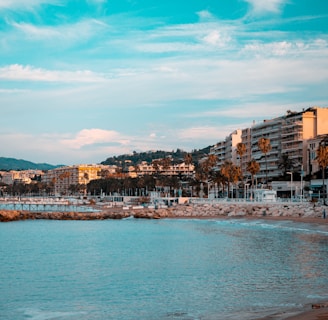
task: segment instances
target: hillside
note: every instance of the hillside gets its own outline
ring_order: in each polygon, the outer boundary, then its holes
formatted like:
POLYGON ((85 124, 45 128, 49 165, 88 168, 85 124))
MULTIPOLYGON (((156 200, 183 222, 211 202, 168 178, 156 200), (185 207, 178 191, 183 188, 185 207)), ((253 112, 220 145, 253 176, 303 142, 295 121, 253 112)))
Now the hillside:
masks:
POLYGON ((35 163, 25 160, 12 158, 0 157, 0 170, 6 171, 13 170, 27 170, 31 169, 32 170, 50 170, 60 166, 56 165, 53 165, 45 163, 35 163))
MULTIPOLYGON (((164 151, 160 150, 154 151, 142 152, 138 153, 134 151, 133 154, 126 154, 107 158, 105 161, 101 162, 101 164, 108 165, 121 165, 126 161, 130 161, 131 165, 135 165, 144 161, 145 161, 151 164, 152 160, 165 158, 167 157, 171 157, 173 162, 179 162, 183 161, 185 156, 185 155, 189 153, 180 149, 175 150, 177 151, 164 151)), ((209 153, 211 145, 207 147, 202 149, 196 150, 191 151, 190 153, 192 156, 193 162, 194 164, 198 163, 199 159, 200 159, 209 153)))

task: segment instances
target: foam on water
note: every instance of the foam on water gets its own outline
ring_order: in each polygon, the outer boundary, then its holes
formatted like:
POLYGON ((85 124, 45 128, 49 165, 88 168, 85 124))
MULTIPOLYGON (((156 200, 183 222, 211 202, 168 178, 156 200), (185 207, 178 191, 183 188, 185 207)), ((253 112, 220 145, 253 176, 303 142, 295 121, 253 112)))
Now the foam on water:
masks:
POLYGON ((23 311, 24 317, 28 319, 35 320, 43 320, 60 319, 64 320, 65 319, 70 319, 74 318, 77 319, 82 316, 86 314, 86 312, 73 312, 53 311, 44 311, 39 309, 35 309, 28 308, 24 310, 23 311))

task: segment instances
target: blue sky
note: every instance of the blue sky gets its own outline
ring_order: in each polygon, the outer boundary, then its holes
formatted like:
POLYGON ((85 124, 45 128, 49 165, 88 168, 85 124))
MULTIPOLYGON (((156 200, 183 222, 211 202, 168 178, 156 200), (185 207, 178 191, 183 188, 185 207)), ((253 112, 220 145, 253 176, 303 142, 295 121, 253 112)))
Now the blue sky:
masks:
POLYGON ((110 156, 137 151, 183 149, 187 151, 205 147, 223 139, 235 129, 250 127, 253 122, 282 115, 288 110, 298 111, 311 106, 328 107, 328 1, 324 0, 136 0, 0 0, 0 132, 1 156, 55 164, 99 163, 110 156))

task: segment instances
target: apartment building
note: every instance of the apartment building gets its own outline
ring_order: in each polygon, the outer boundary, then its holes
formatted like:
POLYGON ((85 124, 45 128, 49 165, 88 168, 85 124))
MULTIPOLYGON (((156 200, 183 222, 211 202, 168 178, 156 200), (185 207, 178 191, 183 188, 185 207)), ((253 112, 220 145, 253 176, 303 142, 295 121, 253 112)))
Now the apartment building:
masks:
POLYGON ((54 186, 54 192, 57 194, 67 194, 71 186, 83 185, 87 185, 91 180, 99 179, 102 170, 109 170, 108 166, 102 165, 84 164, 80 164, 82 165, 77 165, 61 167, 51 170, 47 171, 42 177, 42 181, 46 183, 54 186))
POLYGON ((232 161, 235 165, 239 165, 240 160, 238 155, 237 154, 237 144, 241 142, 242 140, 241 135, 242 137, 242 130, 238 129, 234 131, 231 134, 225 138, 225 140, 219 142, 213 146, 210 150, 210 154, 212 154, 216 155, 217 159, 217 163, 214 169, 218 171, 224 163, 226 161, 232 161))
POLYGON ((190 177, 194 175, 195 171, 195 168, 193 164, 187 164, 184 162, 176 164, 172 164, 167 167, 165 167, 160 164, 158 165, 158 169, 156 170, 153 164, 154 163, 149 163, 145 161, 142 161, 137 167, 137 176, 152 175, 160 171, 161 175, 172 176, 177 176, 181 175, 190 177))
POLYGON ((7 185, 11 185, 15 183, 17 183, 30 184, 36 176, 40 176, 40 178, 43 174, 44 173, 40 170, 22 170, 20 171, 12 170, 8 172, 3 170, 0 174, 0 181, 7 185))
POLYGON ((210 154, 216 155, 217 159, 217 164, 215 169, 217 170, 221 170, 220 169, 226 159, 226 142, 225 140, 219 142, 210 149, 210 154))
POLYGON ((255 123, 249 128, 235 131, 224 140, 219 142, 211 149, 211 153, 216 155, 218 159, 217 166, 218 171, 225 160, 229 160, 236 164, 241 166, 244 173, 246 172, 247 164, 251 159, 255 159, 260 165, 260 170, 256 177, 263 181, 266 177, 266 165, 268 178, 273 180, 281 175, 283 170, 280 167, 281 160, 283 155, 287 155, 289 159, 293 162, 293 172, 302 172, 306 175, 317 170, 314 160, 317 147, 322 135, 328 134, 328 108, 312 107, 300 112, 287 111, 285 115, 273 119, 265 120, 259 123, 255 123), (258 139, 265 138, 270 139, 271 149, 265 156, 258 146, 258 139), (246 147, 246 151, 239 162, 236 153, 236 144, 241 141, 246 147))
POLYGON ((237 144, 241 142, 242 141, 241 137, 242 131, 239 129, 238 129, 234 131, 226 138, 226 149, 225 156, 226 160, 228 160, 232 161, 235 165, 239 165, 239 156, 237 156, 237 144))
POLYGON ((279 167, 279 162, 281 158, 281 137, 282 117, 278 118, 271 119, 269 120, 265 120, 261 123, 253 125, 251 129, 251 150, 252 158, 256 160, 260 165, 260 170, 258 174, 257 173, 257 178, 264 180, 267 176, 273 179, 281 175, 282 171, 279 167), (265 156, 258 146, 258 140, 262 138, 270 139, 271 149, 265 156))
POLYGON ((328 145, 328 134, 321 134, 323 135, 319 135, 314 138, 308 140, 306 154, 307 152, 307 158, 308 160, 305 166, 309 173, 313 173, 318 171, 321 170, 321 169, 316 158, 317 158, 317 151, 321 143, 322 144, 326 146, 328 145))
POLYGON ((301 170, 301 168, 305 168, 305 173, 310 174, 310 169, 308 165, 309 149, 309 141, 319 136, 328 132, 328 109, 320 108, 310 108, 297 113, 289 111, 283 120, 282 133, 282 154, 286 154, 293 161, 295 170, 301 170))

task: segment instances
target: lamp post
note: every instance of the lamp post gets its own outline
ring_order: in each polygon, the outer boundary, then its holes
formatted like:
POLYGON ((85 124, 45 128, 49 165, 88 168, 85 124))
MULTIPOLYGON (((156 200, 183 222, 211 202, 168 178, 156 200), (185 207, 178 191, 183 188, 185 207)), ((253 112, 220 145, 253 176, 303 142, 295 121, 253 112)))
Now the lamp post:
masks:
POLYGON ((249 183, 246 183, 244 186, 244 200, 247 201, 247 194, 249 183))
POLYGON ((292 194, 293 190, 292 192, 293 188, 293 172, 285 172, 291 176, 290 191, 290 201, 292 201, 292 194))
POLYGON ((303 174, 304 176, 303 164, 301 167, 301 202, 303 202, 303 174))

